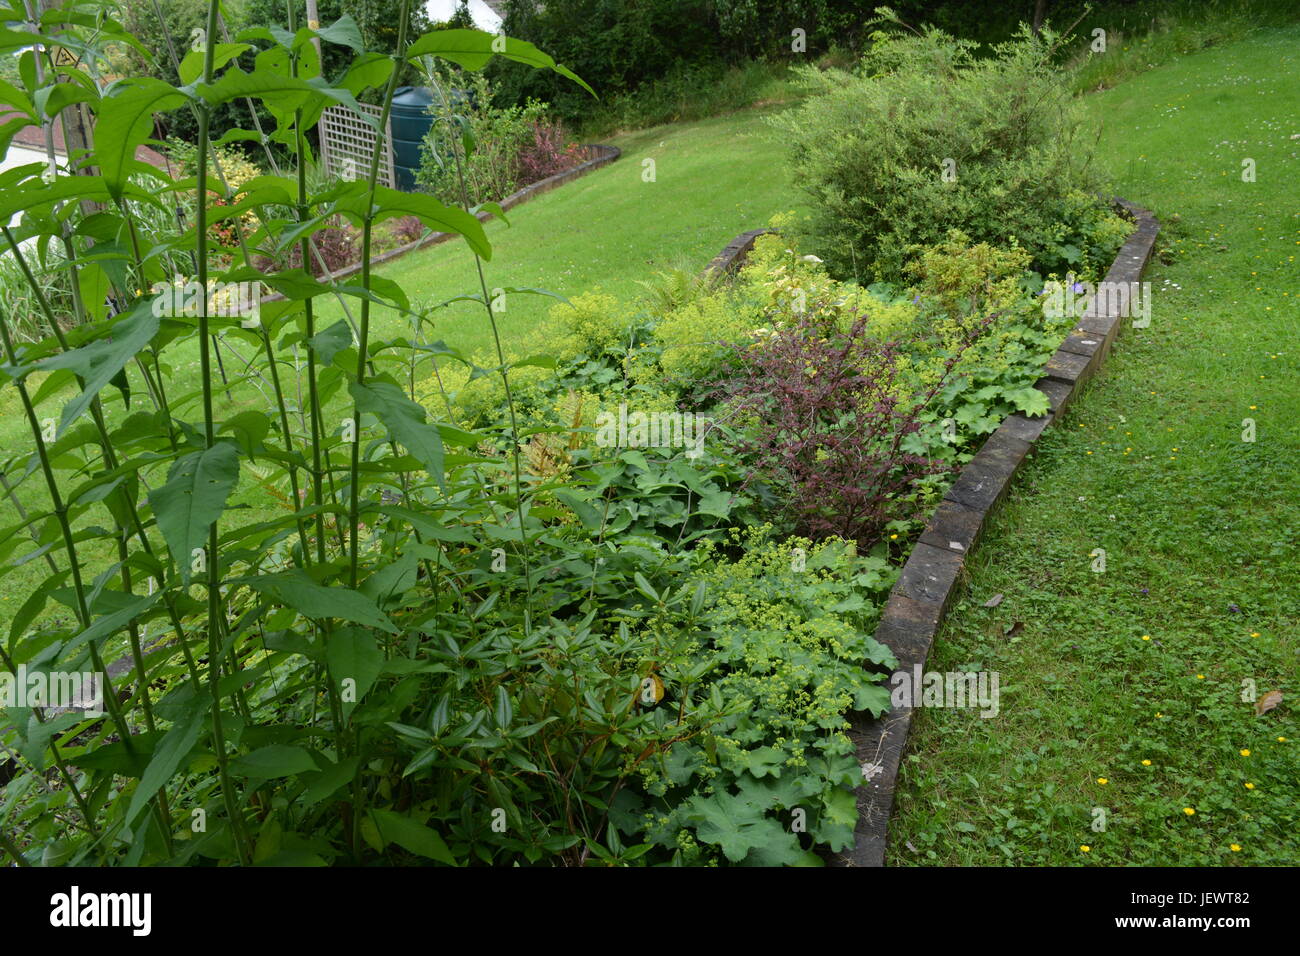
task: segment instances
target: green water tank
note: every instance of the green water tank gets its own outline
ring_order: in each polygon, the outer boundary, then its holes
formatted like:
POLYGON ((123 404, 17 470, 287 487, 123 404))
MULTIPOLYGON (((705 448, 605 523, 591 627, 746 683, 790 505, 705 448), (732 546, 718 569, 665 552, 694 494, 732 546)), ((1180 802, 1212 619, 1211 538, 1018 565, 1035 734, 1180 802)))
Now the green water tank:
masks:
POLYGON ((405 86, 397 89, 392 102, 390 117, 394 155, 394 162, 397 188, 407 192, 416 189, 416 173, 420 164, 421 143, 433 123, 429 108, 433 101, 433 93, 429 88, 405 86))

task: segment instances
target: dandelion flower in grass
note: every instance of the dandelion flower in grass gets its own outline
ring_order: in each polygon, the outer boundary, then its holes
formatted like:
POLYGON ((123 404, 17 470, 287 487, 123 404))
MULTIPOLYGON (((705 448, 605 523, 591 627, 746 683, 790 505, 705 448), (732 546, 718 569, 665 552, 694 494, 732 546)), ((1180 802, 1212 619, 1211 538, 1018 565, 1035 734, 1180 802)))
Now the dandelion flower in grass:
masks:
POLYGON ((1286 742, 1288 738, 1287 738, 1283 736, 1280 736, 1276 738, 1278 742, 1286 742))
POLYGON ((1205 679, 1204 675, 1202 674, 1197 674, 1196 677, 1199 681, 1205 679))
POLYGON ((1242 848, 1239 844, 1234 843, 1229 845, 1232 852, 1240 852, 1242 848))
POLYGON ((892 540, 896 540, 899 536, 895 533, 890 535, 890 539, 892 540))
POLYGON ((1190 807, 1184 807, 1183 810, 1184 814, 1188 816, 1193 816, 1196 812, 1194 808, 1190 807))
POLYGON ((1144 641, 1150 641, 1151 639, 1150 635, 1142 635, 1141 639, 1144 641))
POLYGON ((1251 751, 1248 749, 1241 749, 1239 752, 1241 756, 1245 757, 1249 757, 1251 755, 1251 751))
POLYGON ((1151 766, 1153 762, 1149 759, 1143 759, 1141 762, 1143 766, 1151 766))
POLYGON ((1081 845, 1079 849, 1081 852, 1086 853, 1090 852, 1091 848, 1089 845, 1081 845))
POLYGON ((1097 783, 1105 786, 1108 782, 1108 778, 1102 777, 1097 778, 1097 783))
POLYGON ((1255 789, 1255 784, 1251 782, 1247 782, 1243 785, 1246 789, 1251 790, 1255 789))
POLYGON ((1260 632, 1254 631, 1249 635, 1253 638, 1256 638, 1260 636, 1260 632))

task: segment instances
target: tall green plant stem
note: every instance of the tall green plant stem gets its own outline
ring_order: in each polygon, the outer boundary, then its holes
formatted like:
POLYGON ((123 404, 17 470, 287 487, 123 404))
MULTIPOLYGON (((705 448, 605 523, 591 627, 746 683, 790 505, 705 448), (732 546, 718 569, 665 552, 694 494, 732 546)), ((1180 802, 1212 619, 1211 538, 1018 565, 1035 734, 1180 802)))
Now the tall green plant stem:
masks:
MULTIPOLYGON (((78 618, 84 628, 89 626, 81 611, 84 606, 84 593, 81 589, 79 563, 64 504, 56 482, 35 410, 23 379, 16 379, 15 383, 28 421, 36 442, 38 456, 56 514, 64 534, 64 542, 69 554, 74 581, 78 583, 78 618)), ((55 741, 51 738, 50 745, 58 770, 79 808, 89 831, 94 835, 97 831, 89 807, 67 768, 55 741)), ((0 312, 0 340, 3 344, 5 357, 10 365, 17 365, 17 358, 9 331, 7 317, 0 312)), ((0 648, 6 666, 17 676, 17 670, 7 652, 0 648)), ((106 698, 112 697, 111 684, 106 689, 106 698)), ((37 720, 43 724, 44 718, 38 713, 37 720)))
MULTIPOLYGON (((372 154, 367 184, 367 199, 362 236, 362 285, 368 294, 371 284, 371 267, 370 256, 373 221, 373 209, 380 159, 384 148, 392 100, 404 61, 406 47, 410 0, 402 0, 393 70, 385 89, 379 123, 379 131, 372 154)), ((356 588, 358 580, 359 543, 358 539, 359 511, 360 435, 356 434, 351 451, 349 520, 350 532, 350 560, 349 581, 351 588, 356 588)), ((368 296, 361 299, 356 381, 360 386, 365 380, 369 335, 370 301, 368 296)), ((354 402, 353 419, 354 428, 359 430, 361 411, 354 402)))
POLYGON ((18 847, 2 829, 0 829, 0 847, 12 857, 18 867, 27 867, 31 865, 22 854, 18 847))
MULTIPOLYGON (((246 865, 251 861, 251 854, 230 777, 223 726, 220 683, 221 669, 220 657, 221 617, 220 571, 218 521, 214 520, 208 530, 207 583, 208 677, 211 695, 213 737, 223 798, 240 861, 246 865)), ((208 272, 207 251, 207 169, 210 140, 211 108, 203 101, 199 106, 196 207, 197 280, 201 291, 198 324, 205 448, 212 449, 215 439, 211 370, 209 305, 206 293, 208 272)), ((204 51, 203 82, 208 85, 213 83, 215 39, 217 31, 218 0, 209 0, 204 51)))
MULTIPOLYGON (((0 228, 12 254, 62 349, 66 352, 70 346, 55 315, 10 230, 6 226, 0 228)), ((127 625, 130 648, 137 673, 136 691, 140 698, 149 732, 155 728, 138 624, 133 619, 127 625)), ((135 745, 113 688, 112 679, 99 654, 98 649, 92 641, 89 649, 93 666, 102 674, 106 691, 106 703, 128 752, 135 753, 135 745)), ((103 415, 100 401, 97 394, 91 401, 92 418, 96 426, 105 467, 111 471, 119 467, 103 415)), ((171 818, 165 789, 159 789, 154 805, 155 818, 168 853, 172 852, 171 818)), ((119 523, 120 534, 116 535, 123 592, 133 594, 128 561, 127 538, 130 530, 119 523)), ((79 325, 86 323, 86 315, 75 273, 71 285, 74 310, 79 325)), ((134 523, 144 545, 148 548, 142 522, 129 495, 118 493, 134 517, 134 523)), ((75 257, 75 251, 66 227, 61 236, 70 270, 75 257)), ((182 645, 189 656, 179 618, 172 608, 172 616, 182 645)), ((74 564, 72 569, 75 585, 79 581, 80 569, 74 564)), ((89 609, 85 608, 84 628, 89 626, 89 609)), ((43 443, 42 435, 36 434, 37 443, 43 443)), ((197 677, 197 670, 192 668, 192 674, 197 677)))
MULTIPOLYGON (((33 293, 39 307, 55 331, 55 336, 64 352, 71 347, 63 331, 57 322, 52 308, 37 282, 18 244, 7 227, 0 226, 0 234, 4 235, 9 248, 33 293)), ((91 399, 90 408, 93 421, 99 433, 99 441, 107 470, 118 468, 118 462, 102 411, 102 405, 97 394, 91 399)), ((180 615, 171 596, 164 591, 164 602, 191 676, 197 686, 200 681, 197 665, 189 649, 180 615)), ((138 539, 146 554, 152 558, 155 554, 137 505, 128 495, 124 497, 138 539)), ((78 311, 78 321, 84 320, 79 297, 74 297, 74 306, 78 311)), ((162 590, 166 582, 156 577, 157 586, 162 590)))
MULTIPOLYGON (((318 390, 316 352, 311 342, 315 335, 314 300, 309 295, 303 302, 307 344, 307 371, 311 458, 312 504, 316 510, 315 521, 317 561, 323 564, 326 559, 326 537, 323 513, 320 509, 324 500, 321 446, 321 410, 318 390)), ((309 211, 306 175, 306 144, 302 127, 302 111, 295 112, 295 144, 297 199, 297 216, 304 223, 309 217, 309 211)), ((325 666, 319 672, 328 701, 337 744, 341 753, 348 752, 342 707, 337 687, 329 668, 325 666)), ((300 256, 305 269, 311 247, 310 236, 305 235, 299 243, 300 256)), ((327 619, 318 624, 323 643, 329 643, 333 623, 327 619)), ((296 32, 296 19, 293 3, 289 1, 286 5, 289 32, 296 32)), ((294 77, 299 76, 299 54, 295 52, 291 61, 291 70, 294 77)), ((305 560, 307 547, 304 540, 304 554, 305 560)))
MULTIPOLYGON (((528 544, 523 511, 521 461, 516 410, 498 327, 488 291, 481 257, 474 251, 474 257, 483 301, 493 336, 506 398, 511 427, 511 442, 516 516, 519 523, 525 588, 524 620, 526 633, 531 630, 532 585, 528 544)), ((470 210, 470 198, 467 187, 461 152, 453 138, 452 154, 455 160, 462 201, 468 213, 470 210)), ((430 80, 439 94, 445 110, 450 108, 442 87, 430 72, 430 80)))

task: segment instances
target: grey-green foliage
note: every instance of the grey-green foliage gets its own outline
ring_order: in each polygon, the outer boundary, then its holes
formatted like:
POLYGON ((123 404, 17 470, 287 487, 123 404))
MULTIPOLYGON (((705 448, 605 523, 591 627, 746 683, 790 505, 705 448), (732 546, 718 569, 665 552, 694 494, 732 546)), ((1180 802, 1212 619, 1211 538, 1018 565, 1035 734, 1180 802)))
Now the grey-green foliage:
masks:
POLYGON ((893 281, 899 278, 911 245, 940 241, 950 228, 959 228, 976 241, 1013 239, 1032 253, 1034 266, 1043 273, 1079 267, 1106 238, 1108 214, 1093 194, 1101 184, 1089 161, 1093 136, 1081 125, 1066 77, 1051 63, 1060 37, 1046 30, 1036 38, 1026 26, 1012 39, 981 55, 977 45, 930 28, 922 34, 877 32, 859 65, 853 71, 804 69, 800 75, 818 91, 801 106, 772 120, 789 136, 793 179, 812 198, 811 232, 816 250, 839 274, 893 281))

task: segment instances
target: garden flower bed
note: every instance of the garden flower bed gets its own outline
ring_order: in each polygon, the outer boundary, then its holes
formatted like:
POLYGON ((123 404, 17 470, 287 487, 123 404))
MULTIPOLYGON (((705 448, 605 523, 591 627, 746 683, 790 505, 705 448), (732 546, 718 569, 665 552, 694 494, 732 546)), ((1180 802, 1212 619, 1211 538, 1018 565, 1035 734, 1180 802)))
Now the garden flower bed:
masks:
MULTIPOLYGON (((377 184, 378 145, 366 181, 312 183, 303 130, 328 102, 348 104, 370 87, 389 105, 402 69, 433 56, 475 72, 497 56, 586 85, 531 44, 460 29, 397 37, 395 57, 364 55, 358 26, 346 17, 326 29, 248 30, 240 39, 266 45, 252 75, 237 64, 249 45, 208 46, 186 58, 184 89, 154 78, 86 89, 98 133, 93 176, 6 172, 6 216, 22 211, 21 237, 60 247, 70 294, 39 300, 38 332, 17 342, 1 315, 4 385, 18 397, 31 438, 15 470, 31 505, 0 539, 0 575, 40 568, 13 621, 0 662, 14 676, 37 667, 106 681, 93 706, 38 698, 6 707, 3 744, 22 771, 5 785, 5 853, 75 863, 404 864, 815 865, 854 846, 863 769, 851 715, 889 713, 891 671, 916 657, 914 646, 883 641, 907 601, 937 615, 978 523, 1033 440, 1104 351, 1114 330, 1050 307, 1049 286, 1091 281, 1130 227, 1083 188, 1087 162, 1064 140, 1050 40, 1026 34, 984 61, 936 31, 871 47, 889 71, 844 74, 785 124, 820 131, 870 105, 900 135, 862 139, 840 154, 814 149, 838 138, 802 136, 795 166, 821 202, 810 233, 789 215, 737 240, 706 275, 664 273, 634 302, 593 289, 567 299, 538 288, 493 287, 484 273, 494 250, 463 174, 442 170, 438 195, 400 193, 377 184), (410 216, 436 236, 459 235, 479 278, 473 292, 439 304, 415 303, 396 281, 373 274, 375 239, 410 216), (262 97, 298 176, 249 176, 215 197, 206 181, 216 110, 243 97, 262 97), (162 183, 162 191, 194 192, 193 226, 175 220, 152 175, 125 160, 149 132, 148 116, 184 109, 198 118, 197 179, 162 183), (929 154, 933 123, 888 108, 894 85, 912 102, 991 101, 1018 75, 1041 109, 966 111, 960 180, 910 163, 929 154), (366 260, 346 285, 300 267, 312 235, 322 239, 342 221, 359 232, 366 260), (425 336, 450 301, 478 303, 493 346, 466 354, 425 336), (553 296, 552 322, 505 348, 496 318, 512 296, 553 296), (280 293, 250 315, 232 315, 205 295, 256 282, 280 293), (334 86, 314 75, 313 38, 352 62, 334 86), (220 335, 246 366, 216 385, 211 349, 220 335), (329 324, 314 306, 328 294, 357 300, 357 315, 329 324), (410 321, 403 335, 381 338, 370 318, 376 306, 410 321), (189 265, 196 307, 180 309, 166 283, 189 265), (905 186, 891 209, 839 198, 878 195, 905 186), (197 371, 170 364, 196 349, 197 371)), ((48 125, 70 98, 51 96, 31 70, 22 72, 20 125, 48 125)), ((616 157, 608 152, 533 186, 530 195, 616 157)), ((15 235, 4 233, 25 284, 40 291, 15 235)))
MULTIPOLYGON (((553 320, 563 331, 545 344, 556 363, 529 364, 530 342, 506 357, 520 372, 513 389, 514 409, 543 427, 524 447, 525 470, 540 488, 555 481, 553 520, 566 543, 580 552, 615 547, 608 532, 634 533, 658 576, 634 571, 633 617, 658 621, 673 601, 691 602, 689 667, 666 658, 652 664, 646 688, 655 705, 691 690, 682 676, 704 666, 724 705, 740 694, 742 722, 724 708, 690 731, 689 708, 678 716, 686 739, 711 741, 702 753, 683 740, 636 744, 641 781, 622 786, 619 799, 636 815, 611 815, 611 821, 642 835, 646 863, 671 849, 680 862, 799 863, 853 851, 847 795, 861 784, 866 756, 848 745, 860 741, 859 721, 889 712, 888 675, 905 652, 867 634, 893 635, 880 616, 896 614, 899 590, 910 586, 938 528, 925 526, 936 506, 945 519, 1003 443, 1006 428, 1041 429, 1059 406, 1058 369, 1079 348, 1099 357, 1107 336, 1082 341, 1074 332, 1076 316, 1052 316, 1018 281, 1023 259, 955 236, 928 251, 915 288, 869 290, 828 278, 816 256, 801 255, 781 233, 754 229, 731 242, 696 283, 667 275, 638 306, 596 292, 553 307, 553 320), (880 442, 852 451, 845 478, 903 468, 907 477, 862 498, 862 515, 829 513, 820 503, 852 501, 853 489, 809 485, 816 470, 835 472, 842 443, 815 446, 812 470, 769 470, 770 450, 791 438, 756 425, 745 403, 804 377, 828 389, 795 398, 798 416, 826 411, 816 403, 865 386, 873 409, 883 403, 900 411, 875 433, 880 442), (699 417, 705 443, 655 440, 657 417, 699 417), (951 285, 926 288, 930 276, 963 274, 970 289, 983 290, 967 302, 951 285), (795 304, 835 317, 813 336, 795 304), (856 376, 883 356, 893 362, 873 385, 856 376), (859 469, 892 448, 887 468, 859 469), (761 605, 778 609, 776 618, 755 615, 761 605), (740 379, 756 387, 737 391, 725 385, 740 379), (830 381, 837 355, 845 377, 830 381), (823 345, 838 334, 846 348, 823 345), (791 480, 814 489, 803 496, 791 480)), ((462 427, 478 429, 508 413, 500 383, 476 372, 491 358, 445 354, 419 392, 426 406, 447 408, 462 427)))

